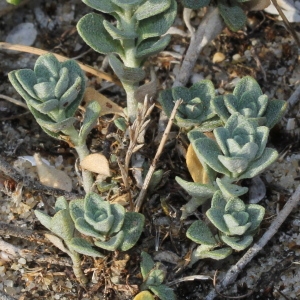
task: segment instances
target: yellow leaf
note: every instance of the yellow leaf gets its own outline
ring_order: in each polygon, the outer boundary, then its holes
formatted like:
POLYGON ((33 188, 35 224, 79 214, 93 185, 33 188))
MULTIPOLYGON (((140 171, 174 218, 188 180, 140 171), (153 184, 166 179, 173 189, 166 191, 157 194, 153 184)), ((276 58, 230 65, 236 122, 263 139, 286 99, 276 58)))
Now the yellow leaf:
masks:
POLYGON ((121 116, 126 117, 124 113, 123 108, 118 105, 94 89, 95 88, 87 87, 84 96, 84 100, 87 104, 88 103, 95 100, 99 103, 101 107, 100 116, 110 114, 117 114, 121 116))
POLYGON ((108 177, 112 175, 111 174, 108 161, 106 157, 102 154, 98 153, 94 153, 87 156, 82 160, 80 164, 82 168, 91 172, 92 172, 103 175, 104 177, 108 177))
POLYGON ((155 300, 153 296, 150 292, 146 291, 143 291, 141 292, 135 296, 133 300, 155 300))
POLYGON ((187 167, 190 173, 192 178, 193 178, 194 182, 196 182, 204 184, 208 183, 209 181, 207 174, 204 169, 195 152, 191 144, 190 144, 187 150, 186 159, 186 161, 187 167))

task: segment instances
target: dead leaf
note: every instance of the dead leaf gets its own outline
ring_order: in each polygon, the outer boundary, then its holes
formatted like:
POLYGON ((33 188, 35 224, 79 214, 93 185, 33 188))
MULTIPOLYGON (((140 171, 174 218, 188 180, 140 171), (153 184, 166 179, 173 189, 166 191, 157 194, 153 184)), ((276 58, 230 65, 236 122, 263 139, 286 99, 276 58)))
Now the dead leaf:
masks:
POLYGON ((190 144, 187 150, 186 159, 187 168, 188 168, 190 174, 194 181, 200 183, 205 184, 209 182, 209 179, 206 172, 205 171, 194 150, 192 145, 190 144))
POLYGON ((130 197, 129 193, 124 193, 126 194, 123 194, 119 196, 118 196, 111 201, 109 202, 112 204, 119 204, 123 206, 127 206, 130 202, 130 197))
POLYGON ((106 115, 109 114, 117 114, 126 118, 126 116, 124 113, 123 108, 118 105, 94 89, 95 88, 87 87, 84 96, 84 100, 87 104, 88 103, 95 100, 99 103, 101 107, 100 116, 106 115))
POLYGON ((71 252, 66 248, 62 240, 58 237, 54 235, 50 234, 45 234, 45 237, 55 246, 63 252, 64 252, 71 256, 71 252))
POLYGON ((109 167, 109 163, 107 159, 103 154, 98 153, 94 153, 87 156, 82 160, 80 164, 83 169, 102 175, 102 178, 110 177, 111 175, 110 169, 109 167))
POLYGON ((155 253, 154 257, 153 257, 155 261, 159 261, 166 262, 173 264, 177 264, 181 259, 178 255, 173 252, 169 251, 160 251, 156 253, 155 253))
POLYGON ((133 300, 154 300, 154 298, 152 294, 148 291, 143 291, 141 292, 135 296, 133 300))
POLYGON ((70 177, 64 172, 46 164, 42 159, 38 153, 34 154, 34 158, 36 162, 36 166, 39 178, 41 183, 49 187, 61 189, 66 191, 71 192, 72 188, 72 181, 70 177))

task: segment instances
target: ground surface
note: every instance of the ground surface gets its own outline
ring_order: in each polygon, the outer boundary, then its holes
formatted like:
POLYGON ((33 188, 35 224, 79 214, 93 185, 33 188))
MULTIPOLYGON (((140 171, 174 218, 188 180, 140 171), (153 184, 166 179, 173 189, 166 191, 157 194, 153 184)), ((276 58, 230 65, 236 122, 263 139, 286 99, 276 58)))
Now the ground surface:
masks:
MULTIPOLYGON (((180 223, 180 208, 185 202, 186 195, 173 179, 178 175, 190 180, 184 161, 185 146, 184 137, 178 136, 178 129, 174 126, 172 133, 173 139, 168 142, 163 153, 159 167, 166 172, 165 181, 143 208, 146 219, 146 226, 139 243, 127 254, 117 253, 110 255, 103 261, 84 257, 82 266, 91 281, 85 289, 76 283, 68 257, 48 242, 37 243, 7 236, 1 237, 6 241, 26 251, 10 260, 2 254, 0 258, 0 289, 18 299, 132 299, 142 281, 139 269, 140 254, 143 249, 157 260, 162 260, 168 269, 167 283, 183 277, 199 274, 213 277, 216 269, 220 278, 244 253, 236 253, 224 262, 202 261, 189 268, 184 263, 194 245, 185 236, 185 232, 194 217, 180 223), (160 203, 167 203, 163 210, 160 203)), ((272 17, 263 13, 250 13, 249 23, 245 30, 233 33, 226 29, 200 55, 192 77, 193 82, 203 78, 211 79, 220 94, 232 90, 238 78, 247 75, 253 76, 271 98, 288 99, 299 83, 300 71, 297 46, 283 26, 272 17), (224 55, 220 62, 215 60, 224 55)), ((298 207, 292 213, 276 235, 242 273, 235 284, 226 291, 226 295, 239 296, 254 291, 247 299, 300 299, 300 293, 300 215, 298 207)), ((0 41, 6 41, 9 34, 20 23, 28 22, 33 24, 37 35, 31 46, 57 53, 72 58, 80 56, 79 60, 101 69, 103 57, 91 51, 84 53, 89 49, 78 36, 75 26, 80 17, 91 10, 78 0, 64 1, 33 1, 15 10, 6 9, 10 7, 2 0, 0 4, 0 41)), ((24 155, 31 156, 37 152, 57 168, 65 171, 73 179, 73 191, 82 194, 74 167, 75 159, 74 152, 66 143, 52 139, 42 132, 32 116, 23 108, 0 99, 0 155, 20 171, 35 180, 38 178, 34 167, 17 158, 24 155)), ((270 142, 282 155, 280 160, 273 165, 261 176, 267 188, 266 195, 260 203, 266 207, 266 215, 256 239, 261 236, 297 186, 299 178, 299 143, 298 106, 272 131, 270 142)), ((34 216, 33 209, 43 207, 51 211, 55 198, 25 189, 18 198, 15 183, 10 181, 9 187, 3 187, 9 178, 0 173, 0 183, 3 191, 0 195, 0 221, 36 230, 44 229, 34 216)), ((188 46, 190 38, 174 35, 167 52, 151 59, 146 66, 155 68, 162 87, 170 87, 178 69, 182 55, 188 46)), ((0 50, 0 94, 20 99, 8 81, 7 76, 9 71, 19 68, 33 68, 36 55, 0 50)), ((114 139, 105 139, 107 132, 117 132, 115 127, 109 125, 111 117, 102 119, 92 133, 88 143, 93 151, 104 152, 115 148, 114 139)), ((212 287, 212 280, 196 280, 172 285, 179 299, 203 299, 212 287)), ((89 76, 89 84, 120 104, 124 105, 124 94, 121 88, 89 76)), ((155 109, 151 129, 146 137, 150 146, 142 151, 148 159, 153 159, 157 145, 154 140, 160 110, 155 109)), ((174 26, 186 31, 179 14, 174 26)), ((200 21, 200 16, 195 15, 191 24, 196 26, 200 21)), ((118 168, 112 164, 112 168, 117 174, 118 168)), ((27 39, 35 33, 33 28, 27 39)), ((104 66, 106 72, 112 71, 104 66)))

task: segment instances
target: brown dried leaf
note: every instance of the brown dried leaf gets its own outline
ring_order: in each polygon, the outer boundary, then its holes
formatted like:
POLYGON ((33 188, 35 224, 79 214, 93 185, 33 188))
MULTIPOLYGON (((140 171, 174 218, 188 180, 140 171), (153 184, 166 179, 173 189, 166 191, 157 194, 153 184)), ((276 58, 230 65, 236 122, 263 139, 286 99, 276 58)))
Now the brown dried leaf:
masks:
POLYGON ((35 153, 37 154, 34 154, 34 158, 36 162, 36 166, 39 178, 41 183, 47 186, 64 190, 70 192, 71 192, 72 188, 72 181, 71 179, 66 173, 51 166, 49 166, 43 162, 39 154, 35 153))
POLYGON ((190 144, 187 150, 186 157, 186 161, 187 167, 194 181, 200 183, 205 184, 209 182, 209 179, 206 172, 205 171, 194 150, 191 144, 190 144))
POLYGON ((117 114, 121 116, 126 117, 124 113, 123 108, 118 105, 94 89, 95 88, 87 87, 84 96, 84 100, 87 104, 88 103, 95 100, 99 103, 101 107, 100 116, 106 115, 109 114, 117 114))
POLYGON ((103 175, 103 177, 107 177, 111 176, 110 168, 109 167, 109 163, 107 159, 103 154, 98 153, 94 153, 87 156, 82 160, 80 164, 82 168, 91 172, 92 172, 103 175))

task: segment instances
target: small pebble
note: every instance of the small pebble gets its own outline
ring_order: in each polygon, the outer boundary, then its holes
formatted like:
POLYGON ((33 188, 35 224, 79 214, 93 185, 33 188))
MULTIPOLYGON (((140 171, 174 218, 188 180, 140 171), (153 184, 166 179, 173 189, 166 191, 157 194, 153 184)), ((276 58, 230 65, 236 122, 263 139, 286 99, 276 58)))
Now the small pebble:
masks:
POLYGON ((35 40, 37 36, 37 31, 35 28, 33 23, 26 22, 28 23, 23 23, 19 24, 12 29, 8 34, 5 41, 8 43, 17 44, 19 44, 29 46, 33 45, 35 40))
POLYGON ((223 53, 219 52, 216 52, 213 57, 212 62, 214 63, 218 63, 224 61, 226 57, 223 53))

